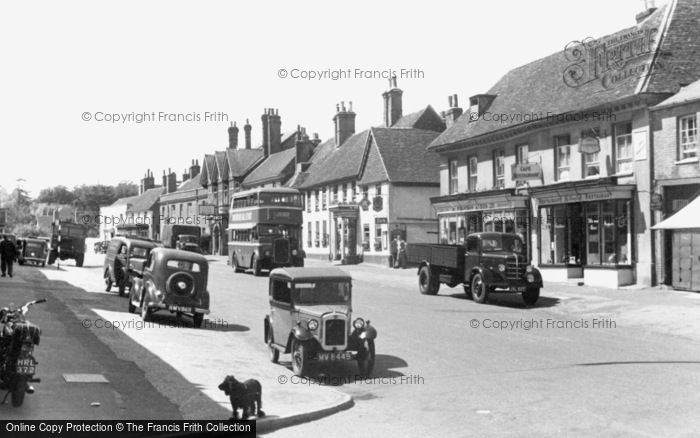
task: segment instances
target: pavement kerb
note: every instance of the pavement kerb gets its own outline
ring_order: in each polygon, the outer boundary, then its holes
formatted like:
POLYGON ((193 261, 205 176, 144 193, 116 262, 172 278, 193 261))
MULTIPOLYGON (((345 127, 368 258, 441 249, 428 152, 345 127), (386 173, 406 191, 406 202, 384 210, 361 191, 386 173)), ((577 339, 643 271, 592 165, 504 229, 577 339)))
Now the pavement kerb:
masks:
POLYGON ((336 390, 329 390, 338 394, 340 401, 327 407, 311 411, 279 417, 261 418, 256 421, 256 433, 268 433, 279 429, 304 423, 319 419, 350 408, 354 405, 353 397, 349 395, 336 390))

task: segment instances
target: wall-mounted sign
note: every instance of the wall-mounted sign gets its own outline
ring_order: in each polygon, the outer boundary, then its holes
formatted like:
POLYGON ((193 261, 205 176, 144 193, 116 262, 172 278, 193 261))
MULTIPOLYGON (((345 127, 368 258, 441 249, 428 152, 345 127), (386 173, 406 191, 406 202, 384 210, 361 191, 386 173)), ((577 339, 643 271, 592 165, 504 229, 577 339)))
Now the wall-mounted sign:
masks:
POLYGON ((217 214, 217 206, 213 205, 199 205, 198 208, 199 215, 211 216, 217 214))
POLYGON ((653 193, 651 196, 650 205, 651 209, 654 210, 663 210, 663 199, 662 195, 657 193, 653 193))
POLYGON ((375 220, 375 224, 378 225, 384 224, 388 224, 388 219, 385 217, 376 217, 375 220))
POLYGON ((367 211, 368 210, 371 203, 368 198, 363 198, 360 202, 359 204, 363 211, 367 211))
POLYGON ((516 180, 536 180, 541 178, 541 167, 539 163, 529 163, 525 164, 513 164, 511 169, 512 173, 512 178, 516 180))
POLYGON ((600 143, 599 138, 587 136, 589 137, 584 137, 580 139, 579 146, 579 152, 588 154, 592 153, 596 153, 600 151, 600 143))
POLYGON ((383 199, 381 196, 377 196, 373 198, 372 206, 373 204, 373 210, 378 212, 382 210, 383 208, 383 199))

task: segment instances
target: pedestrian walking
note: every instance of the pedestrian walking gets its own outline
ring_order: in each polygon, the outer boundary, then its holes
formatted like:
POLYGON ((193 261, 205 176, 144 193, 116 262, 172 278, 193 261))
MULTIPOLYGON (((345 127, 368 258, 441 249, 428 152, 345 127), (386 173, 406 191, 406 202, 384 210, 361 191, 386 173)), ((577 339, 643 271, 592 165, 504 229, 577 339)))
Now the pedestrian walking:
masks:
POLYGON ((1 277, 6 277, 7 273, 11 278, 13 275, 13 264, 17 256, 17 249, 13 243, 9 239, 7 235, 4 235, 2 241, 0 241, 0 266, 2 273, 1 277))
POLYGON ((407 247, 407 243, 401 236, 398 241, 398 266, 402 269, 406 269, 407 265, 407 252, 406 254, 407 247))
POLYGON ((396 234, 390 244, 389 268, 396 268, 397 259, 398 253, 398 237, 396 234))

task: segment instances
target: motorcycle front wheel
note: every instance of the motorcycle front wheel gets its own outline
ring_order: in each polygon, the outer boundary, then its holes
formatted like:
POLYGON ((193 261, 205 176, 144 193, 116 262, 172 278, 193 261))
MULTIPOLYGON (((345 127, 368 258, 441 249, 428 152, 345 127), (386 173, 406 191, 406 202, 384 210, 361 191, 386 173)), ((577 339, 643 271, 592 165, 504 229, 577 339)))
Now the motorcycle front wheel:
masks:
POLYGON ((24 400, 25 394, 26 394, 27 382, 25 377, 20 377, 15 380, 15 384, 11 391, 11 402, 13 407, 18 407, 22 405, 24 400))

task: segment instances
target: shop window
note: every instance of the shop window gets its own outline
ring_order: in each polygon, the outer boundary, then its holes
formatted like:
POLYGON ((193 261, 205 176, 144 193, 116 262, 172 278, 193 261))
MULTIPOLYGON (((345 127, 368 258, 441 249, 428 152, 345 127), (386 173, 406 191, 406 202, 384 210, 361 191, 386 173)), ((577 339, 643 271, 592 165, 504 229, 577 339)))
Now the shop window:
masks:
POLYGON ((439 229, 440 243, 443 244, 447 244, 448 242, 448 232, 447 230, 448 226, 448 222, 446 217, 441 217, 439 223, 439 229))
POLYGON ((378 252, 382 250, 382 231, 381 227, 377 226, 376 228, 375 226, 375 241, 374 250, 378 252))
POLYGON ((505 150, 494 151, 494 160, 493 158, 494 166, 494 188, 505 188, 505 150))
POLYGON ((308 222, 307 235, 307 247, 311 248, 313 246, 312 243, 312 223, 310 222, 308 222))
POLYGON ((570 135, 561 135, 554 137, 556 172, 557 181, 565 181, 570 179, 570 173, 571 169, 570 165, 571 161, 571 156, 570 135))
POLYGON ((320 247, 320 230, 319 221, 316 221, 315 224, 315 247, 320 247))
POLYGON ((632 141, 632 124, 628 121, 627 123, 619 124, 614 127, 615 137, 615 153, 616 173, 629 173, 633 171, 632 164, 633 160, 632 141))
POLYGON ((468 187, 469 191, 476 191, 477 187, 478 177, 478 158, 474 156, 469 158, 468 163, 468 187))
POLYGON ((539 235, 540 239, 540 264, 567 264, 578 265, 583 263, 581 247, 582 239, 582 225, 580 204, 567 204, 541 208, 539 217, 540 221, 539 235))
POLYGON ((449 194, 453 194, 458 193, 458 160, 454 159, 448 161, 449 183, 449 194))
POLYGON ((679 151, 678 158, 681 160, 693 158, 698 158, 697 115, 689 115, 691 116, 686 116, 679 119, 679 151))
POLYGON ((328 239, 329 241, 329 236, 327 230, 327 222, 325 219, 322 224, 323 225, 322 242, 322 246, 323 248, 327 248, 329 244, 328 239))

